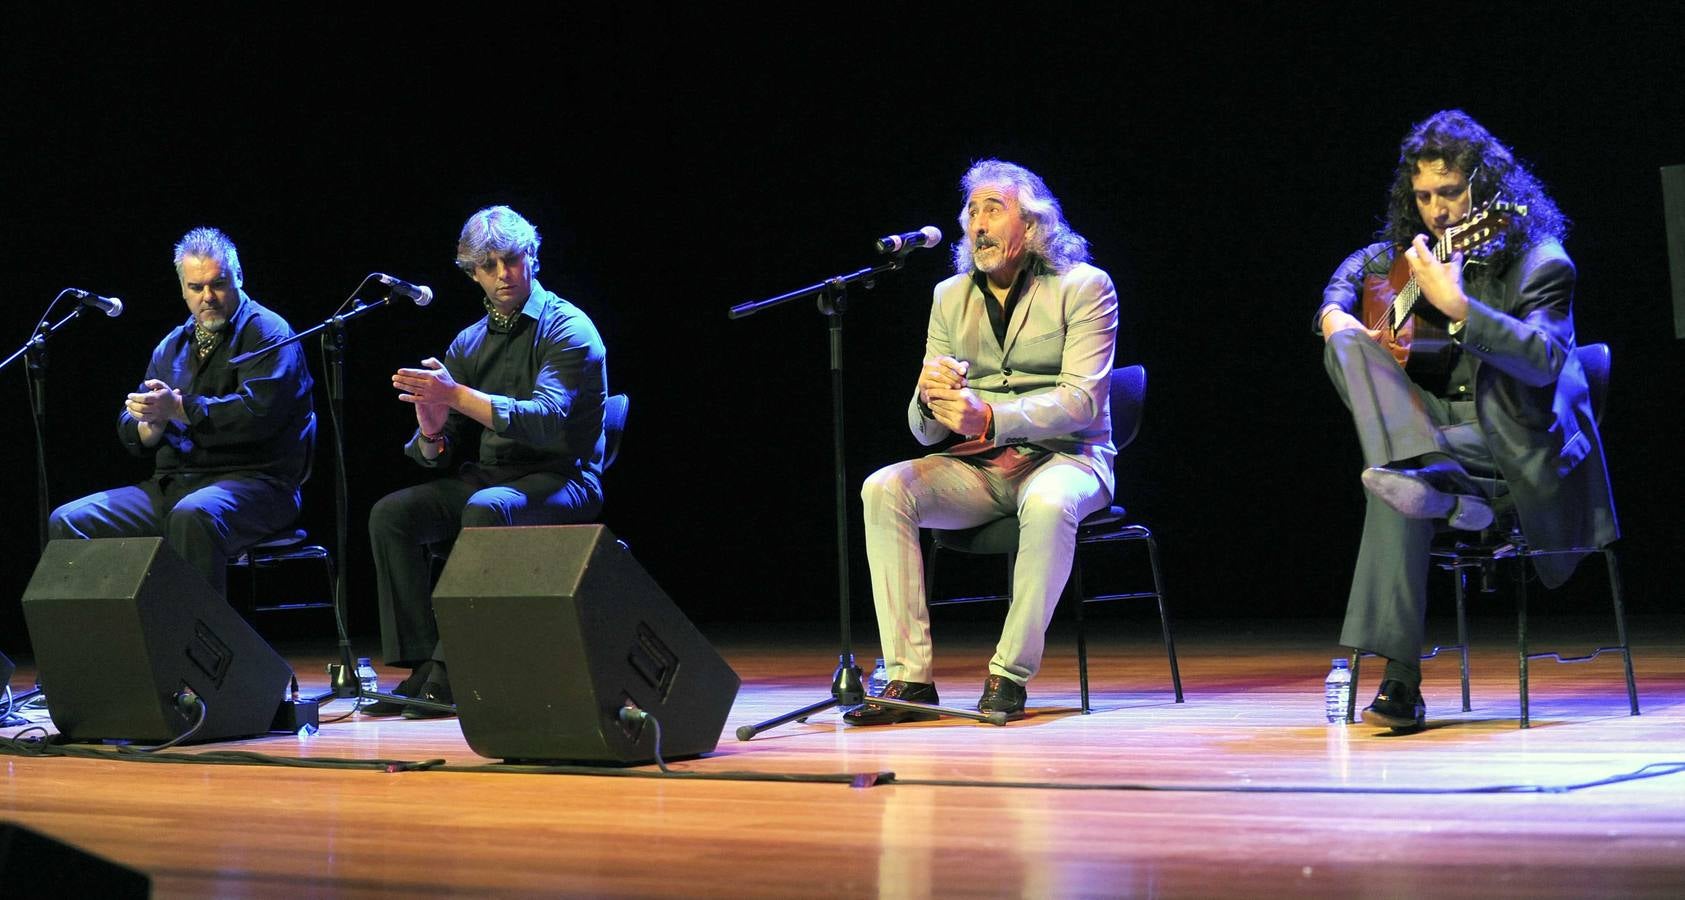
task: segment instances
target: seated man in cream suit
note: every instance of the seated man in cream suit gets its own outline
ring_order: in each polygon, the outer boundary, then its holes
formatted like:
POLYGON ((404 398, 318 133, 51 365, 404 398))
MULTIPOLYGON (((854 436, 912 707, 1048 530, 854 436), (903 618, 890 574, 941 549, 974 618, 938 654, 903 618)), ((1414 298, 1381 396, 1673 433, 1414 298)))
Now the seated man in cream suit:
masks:
MULTIPOLYGON (((977 708, 1022 718, 1028 681, 1038 670, 1047 626, 1070 572, 1078 521, 1109 504, 1113 488, 1109 387, 1117 325, 1117 300, 1110 276, 1087 263, 1087 242, 1065 223, 1060 205, 1039 177, 1016 164, 990 159, 975 164, 962 179, 964 239, 955 251, 956 274, 936 286, 923 363, 908 413, 912 434, 927 447, 953 435, 962 439, 945 451, 884 468, 867 479, 863 489, 867 550, 882 649, 891 679, 883 695, 911 702, 937 703, 918 528, 961 529, 1016 514, 1021 526, 1008 615, 977 708)), ((931 714, 867 703, 844 716, 853 725, 876 725, 931 718, 931 714)))

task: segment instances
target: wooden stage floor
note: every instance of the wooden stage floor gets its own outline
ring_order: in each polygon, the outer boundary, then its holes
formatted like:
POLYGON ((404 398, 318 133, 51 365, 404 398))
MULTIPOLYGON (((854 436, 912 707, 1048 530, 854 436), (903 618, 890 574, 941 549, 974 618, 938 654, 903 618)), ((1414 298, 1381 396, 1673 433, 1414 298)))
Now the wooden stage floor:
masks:
MULTIPOLYGON (((823 697, 835 659, 833 629, 818 624, 752 636, 711 634, 745 682, 715 755, 674 765, 686 773, 894 773, 896 781, 863 788, 844 784, 428 771, 382 772, 0 756, 0 820, 15 821, 150 874, 157 896, 1084 896, 1685 896, 1685 772, 1570 789, 1660 764, 1685 762, 1685 620, 1669 617, 1635 621, 1636 668, 1644 715, 1628 717, 1618 660, 1573 667, 1535 664, 1532 729, 1519 731, 1513 642, 1497 623, 1477 635, 1472 712, 1458 712, 1455 661, 1426 664, 1431 729, 1407 738, 1322 722, 1321 682, 1334 647, 1334 623, 1193 623, 1178 634, 1187 703, 1171 703, 1165 662, 1151 626, 1125 622, 1131 636, 1099 641, 1093 652, 1094 714, 1079 716, 1070 638, 1055 627, 1044 672, 1031 685, 1032 717, 1002 728, 954 720, 865 730, 841 726, 834 711, 739 743, 731 731, 823 697), (1504 785, 1539 789, 1459 793, 1504 785)), ((246 749, 276 756, 445 761, 478 766, 455 721, 350 718, 306 739, 287 735, 190 749, 246 749)), ((938 623, 939 687, 953 706, 974 703, 991 642, 980 632, 938 623)), ((300 673, 321 673, 324 657, 289 654, 300 673)), ((1358 696, 1374 692, 1374 666, 1358 696)))

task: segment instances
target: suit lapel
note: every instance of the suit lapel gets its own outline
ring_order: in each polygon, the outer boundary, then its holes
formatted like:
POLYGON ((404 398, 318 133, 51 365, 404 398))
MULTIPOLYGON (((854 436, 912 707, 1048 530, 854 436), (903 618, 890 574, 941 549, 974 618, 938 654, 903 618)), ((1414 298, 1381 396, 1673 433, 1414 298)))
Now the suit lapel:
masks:
POLYGON ((969 310, 967 327, 970 332, 977 335, 980 349, 997 360, 1002 357, 1002 349, 991 324, 988 305, 989 299, 984 290, 974 282, 970 286, 972 302, 969 310))
POLYGON ((1033 304, 1038 296, 1042 278, 1032 275, 1023 293, 1016 302, 1007 326, 1007 336, 1005 345, 1002 349, 1003 360, 1010 351, 1028 318, 1033 304))

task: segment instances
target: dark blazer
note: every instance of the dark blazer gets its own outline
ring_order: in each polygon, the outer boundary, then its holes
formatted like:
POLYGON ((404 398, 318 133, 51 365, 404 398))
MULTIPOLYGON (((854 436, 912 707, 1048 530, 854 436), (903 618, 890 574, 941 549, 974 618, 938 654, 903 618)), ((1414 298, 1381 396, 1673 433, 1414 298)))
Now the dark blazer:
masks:
MULTIPOLYGON (((1497 277, 1481 278, 1473 270, 1464 287, 1471 300, 1465 325, 1454 338, 1475 360, 1475 401, 1478 420, 1515 503, 1525 536, 1537 548, 1601 547, 1618 538, 1619 531, 1598 429, 1592 410, 1586 376, 1577 358, 1572 306, 1576 272, 1560 243, 1548 240, 1528 250, 1497 277)), ((1567 580, 1578 559, 1564 556, 1535 558, 1541 580, 1550 588, 1567 580)))
MULTIPOLYGON (((1620 536, 1585 373, 1577 358, 1572 304, 1577 273, 1559 242, 1548 240, 1534 246, 1497 273, 1477 262, 1465 269, 1464 292, 1471 299, 1465 324, 1453 338, 1473 360, 1474 397, 1478 422, 1515 503, 1524 534, 1537 549, 1599 548, 1620 536)), ((1369 245, 1348 257, 1331 279, 1315 321, 1332 305, 1361 318, 1359 287, 1365 274, 1385 275, 1393 261, 1393 248, 1384 242, 1369 245)), ((1541 580, 1549 587, 1559 586, 1570 575, 1580 558, 1566 555, 1534 558, 1541 580)))

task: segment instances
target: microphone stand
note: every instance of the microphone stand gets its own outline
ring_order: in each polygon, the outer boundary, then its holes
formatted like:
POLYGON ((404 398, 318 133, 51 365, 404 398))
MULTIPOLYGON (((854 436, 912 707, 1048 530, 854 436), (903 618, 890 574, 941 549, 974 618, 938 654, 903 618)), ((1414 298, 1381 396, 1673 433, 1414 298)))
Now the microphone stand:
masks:
MULTIPOLYGON (((65 288, 53 299, 29 339, 0 364, 0 372, 22 356, 26 361, 26 374, 30 387, 30 404, 36 439, 37 523, 39 549, 44 552, 48 539, 48 523, 50 512, 50 497, 46 459, 46 423, 47 407, 46 384, 48 368, 48 341, 50 337, 81 314, 84 307, 80 304, 56 323, 49 322, 54 306, 73 289, 65 288)), ((37 677, 36 688, 14 693, 7 708, 14 709, 43 692, 37 677)))
POLYGON ((37 325, 30 339, 0 363, 1 371, 22 356, 26 359, 27 378, 31 387, 30 398, 32 416, 36 433, 36 458, 39 548, 44 551, 47 541, 47 526, 50 508, 45 449, 46 407, 46 380, 48 369, 48 340, 53 334, 79 316, 83 308, 80 304, 56 323, 49 323, 53 307, 73 289, 66 288, 56 296, 37 325))
POLYGON ((437 711, 455 713, 455 706, 385 693, 363 691, 356 677, 346 620, 345 604, 348 591, 349 488, 346 467, 346 423, 344 415, 344 391, 347 338, 346 323, 391 303, 391 293, 369 304, 355 297, 374 276, 370 274, 352 295, 356 301, 349 311, 337 313, 320 323, 291 337, 258 348, 229 360, 231 365, 238 365, 300 341, 314 334, 322 333, 321 345, 328 360, 326 375, 334 434, 337 552, 333 604, 340 662, 329 666, 330 685, 327 690, 304 699, 314 703, 351 698, 380 700, 437 711))
MULTIPOLYGON (((762 732, 792 721, 803 722, 810 716, 837 706, 858 706, 867 700, 852 646, 849 571, 849 497, 844 455, 844 411, 843 316, 847 308, 847 285, 860 281, 867 290, 874 288, 877 275, 904 267, 906 252, 918 245, 909 245, 885 263, 838 276, 767 299, 740 304, 729 309, 728 318, 739 319, 794 300, 815 296, 818 311, 827 317, 828 324, 834 466, 837 576, 840 627, 839 662, 831 680, 831 697, 756 724, 739 726, 735 733, 738 740, 746 742, 762 732)), ((1006 722, 1005 712, 985 713, 884 698, 870 698, 872 702, 891 708, 922 711, 1002 725, 1006 722)))

